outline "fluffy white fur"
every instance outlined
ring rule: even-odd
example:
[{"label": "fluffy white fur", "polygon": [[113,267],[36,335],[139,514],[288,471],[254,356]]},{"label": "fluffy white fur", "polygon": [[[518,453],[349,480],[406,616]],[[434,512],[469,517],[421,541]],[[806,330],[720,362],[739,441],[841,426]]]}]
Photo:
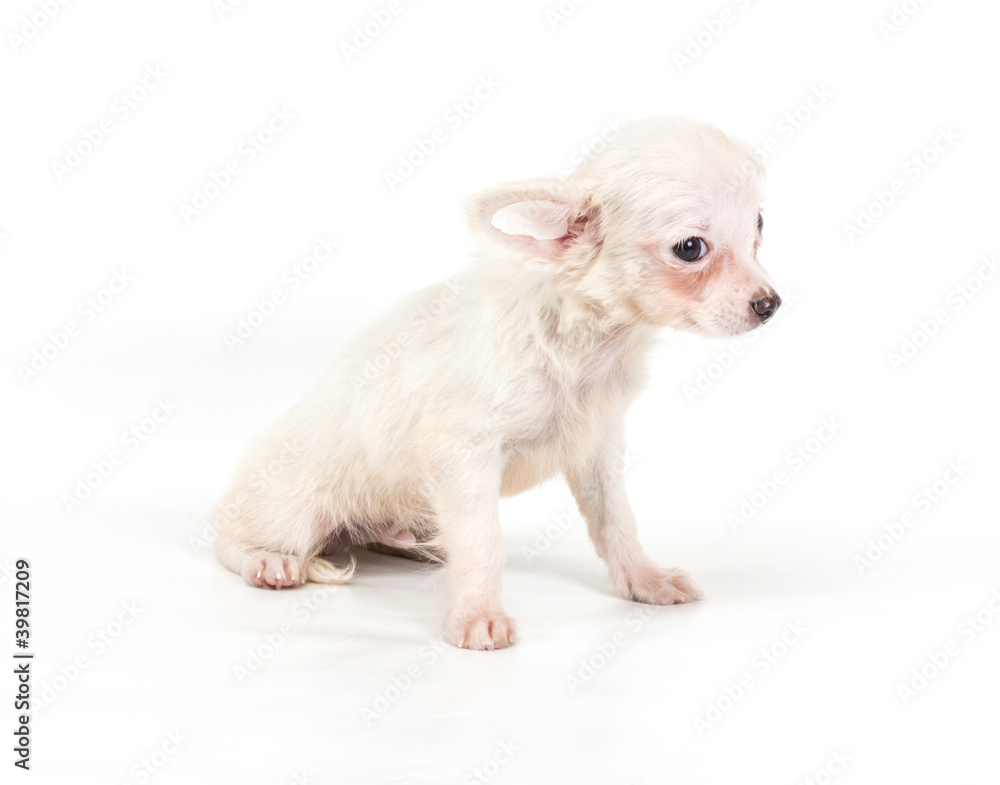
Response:
[{"label": "fluffy white fur", "polygon": [[[696,599],[701,593],[685,572],[660,568],[643,552],[615,460],[623,453],[623,415],[643,383],[643,360],[655,332],[664,325],[726,336],[752,329],[764,319],[753,306],[764,298],[780,303],[757,259],[764,168],[748,146],[703,123],[662,117],[629,124],[611,146],[567,180],[539,179],[503,185],[472,197],[467,214],[481,249],[460,277],[412,295],[350,344],[315,390],[251,444],[215,517],[221,562],[256,586],[279,588],[312,581],[346,582],[355,564],[340,569],[322,557],[349,545],[378,544],[443,559],[448,585],[447,640],[458,646],[488,650],[511,645],[516,631],[501,602],[502,545],[497,501],[561,473],[566,477],[616,589],[626,598],[665,605]],[[672,249],[687,238],[702,238],[708,251],[698,262],[683,262]]]}]

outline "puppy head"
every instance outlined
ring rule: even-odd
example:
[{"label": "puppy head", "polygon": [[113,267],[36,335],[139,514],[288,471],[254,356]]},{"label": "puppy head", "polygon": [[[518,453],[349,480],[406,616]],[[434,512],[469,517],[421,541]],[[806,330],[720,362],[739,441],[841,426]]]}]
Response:
[{"label": "puppy head", "polygon": [[773,316],[781,302],[757,257],[764,223],[759,209],[764,195],[764,166],[749,147],[709,125],[680,118],[653,118],[628,124],[603,152],[589,159],[568,180],[542,179],[513,183],[476,195],[469,208],[473,230],[509,251],[520,263],[543,269],[615,320],[665,325],[717,335],[735,335],[754,328]]}]

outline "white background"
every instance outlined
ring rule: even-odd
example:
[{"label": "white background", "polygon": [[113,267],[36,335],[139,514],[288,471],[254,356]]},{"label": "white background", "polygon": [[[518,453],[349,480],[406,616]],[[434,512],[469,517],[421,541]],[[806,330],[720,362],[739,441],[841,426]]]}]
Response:
[{"label": "white background", "polygon": [[[245,3],[224,14],[209,0],[152,5],[124,2],[52,4],[16,0],[1,11],[0,264],[3,274],[3,647],[12,649],[15,558],[32,563],[33,741],[33,783],[553,782],[633,783],[962,782],[995,768],[1000,534],[996,524],[998,283],[981,261],[998,255],[998,8],[989,2],[907,2],[905,12],[886,2],[546,3],[379,3]],[[561,481],[505,503],[505,601],[522,634],[512,650],[478,654],[442,647],[443,584],[416,564],[369,554],[350,585],[262,593],[223,570],[204,541],[207,511],[224,489],[246,440],[308,390],[344,337],[410,291],[459,271],[467,245],[460,198],[504,180],[562,173],[619,121],[673,112],[702,118],[769,150],[764,258],[787,302],[766,329],[735,343],[669,335],[651,360],[652,384],[631,412],[628,481],[646,548],[665,565],[686,567],[708,595],[694,606],[648,610],[616,598]],[[180,211],[233,158],[242,172],[189,222]],[[285,298],[240,346],[224,338],[276,288]],[[252,161],[239,151],[277,109],[295,117]],[[446,138],[394,189],[385,178],[438,127]],[[304,277],[294,272],[322,236],[340,244],[335,256]],[[114,450],[122,459],[82,502],[73,494]],[[10,768],[17,711],[3,700],[4,767]],[[344,48],[367,22],[375,35],[352,56]],[[170,409],[139,441],[123,434]],[[114,295],[101,290],[123,269],[129,285]],[[454,103],[478,104],[455,123]],[[119,94],[140,96],[126,113]]]}]

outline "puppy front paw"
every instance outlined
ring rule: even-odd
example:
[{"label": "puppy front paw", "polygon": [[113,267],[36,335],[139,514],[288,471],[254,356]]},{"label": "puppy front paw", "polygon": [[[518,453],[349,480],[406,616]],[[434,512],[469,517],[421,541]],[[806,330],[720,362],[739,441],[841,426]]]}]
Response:
[{"label": "puppy front paw", "polygon": [[664,570],[653,563],[620,574],[615,580],[616,588],[626,598],[643,603],[659,605],[672,605],[699,599],[704,595],[687,573],[679,569]]},{"label": "puppy front paw", "polygon": [[449,616],[446,626],[446,640],[456,647],[475,650],[493,650],[506,648],[514,643],[516,629],[514,621],[503,613],[485,613],[457,616]]}]

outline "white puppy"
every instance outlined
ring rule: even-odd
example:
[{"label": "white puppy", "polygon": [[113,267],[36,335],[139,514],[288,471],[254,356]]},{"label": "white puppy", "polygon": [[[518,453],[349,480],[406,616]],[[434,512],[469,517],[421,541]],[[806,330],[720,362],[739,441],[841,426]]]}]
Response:
[{"label": "white puppy", "polygon": [[215,516],[221,562],[256,586],[279,588],[313,581],[344,582],[355,567],[337,568],[321,557],[347,545],[379,544],[443,559],[450,597],[445,636],[455,646],[497,650],[514,642],[514,625],[501,603],[502,547],[498,498],[523,491],[563,472],[619,594],[644,603],[669,604],[696,599],[701,593],[684,571],[661,569],[642,549],[615,459],[623,453],[623,414],[643,383],[643,361],[657,328],[665,326],[718,335],[742,334],[769,319],[781,302],[758,261],[764,169],[749,147],[710,126],[685,119],[663,118],[630,123],[610,145],[567,180],[539,179],[504,185],[472,197],[468,213],[482,250],[459,278],[415,294],[355,340],[313,392],[252,444]]}]

